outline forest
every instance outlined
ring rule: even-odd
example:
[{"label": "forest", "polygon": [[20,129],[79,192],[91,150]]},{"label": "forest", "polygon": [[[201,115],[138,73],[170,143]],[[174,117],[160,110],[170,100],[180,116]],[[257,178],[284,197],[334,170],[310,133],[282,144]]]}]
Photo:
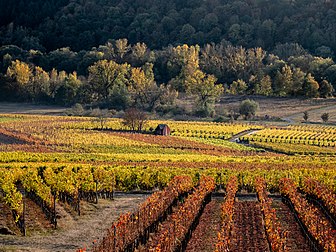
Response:
[{"label": "forest", "polygon": [[165,1],[155,0],[146,1],[112,0],[60,0],[15,1],[0,1],[0,99],[4,100],[69,105],[79,103],[115,109],[135,107],[150,111],[166,111],[176,107],[175,100],[181,94],[195,96],[195,112],[201,115],[211,115],[215,102],[222,94],[243,95],[256,95],[290,97],[332,97],[336,86],[336,65],[334,61],[336,48],[336,2],[328,0],[246,0],[242,1],[212,0]]}]

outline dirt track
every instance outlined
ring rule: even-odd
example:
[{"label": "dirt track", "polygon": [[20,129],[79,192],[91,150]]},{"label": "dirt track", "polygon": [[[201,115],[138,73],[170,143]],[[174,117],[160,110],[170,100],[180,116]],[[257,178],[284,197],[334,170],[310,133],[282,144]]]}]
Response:
[{"label": "dirt track", "polygon": [[134,211],[139,204],[147,197],[143,195],[125,195],[123,196],[117,196],[115,201],[103,200],[102,199],[98,205],[88,203],[84,203],[82,207],[83,215],[79,217],[74,217],[64,211],[59,213],[62,217],[59,221],[61,228],[55,231],[51,230],[47,233],[37,234],[25,237],[17,236],[10,236],[0,235],[0,251],[32,251],[36,252],[49,251],[74,251],[79,248],[89,247],[93,241],[103,237],[107,229],[111,226],[112,222],[116,220],[120,214]]}]

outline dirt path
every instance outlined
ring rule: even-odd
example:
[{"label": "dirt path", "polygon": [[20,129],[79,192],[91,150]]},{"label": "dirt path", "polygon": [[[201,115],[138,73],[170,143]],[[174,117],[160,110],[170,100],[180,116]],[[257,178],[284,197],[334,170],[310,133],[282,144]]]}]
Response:
[{"label": "dirt path", "polygon": [[299,224],[297,223],[293,214],[287,206],[282,202],[278,200],[274,200],[272,206],[276,211],[276,214],[279,220],[280,220],[281,226],[283,232],[287,232],[287,236],[286,245],[289,250],[289,251],[298,252],[307,252],[311,251],[310,248],[301,231]]},{"label": "dirt path", "polygon": [[[329,115],[329,123],[336,123],[336,105],[327,105],[329,106],[325,106],[316,108],[308,109],[309,117],[308,122],[321,123],[322,123],[321,115],[324,113],[328,113]],[[292,124],[299,123],[303,121],[303,112],[298,112],[300,113],[296,113],[289,115],[288,115],[282,119],[286,121],[290,124]]]},{"label": "dirt path", "polygon": [[231,248],[230,252],[231,251],[241,252],[242,251],[269,252],[269,247],[265,232],[263,223],[261,210],[259,205],[257,201],[242,201],[240,202],[235,202],[233,220],[234,218],[233,236]]},{"label": "dirt path", "polygon": [[194,231],[186,249],[186,252],[197,252],[199,251],[210,252],[214,251],[214,247],[217,241],[217,234],[220,230],[221,216],[221,204],[223,200],[213,199],[205,208],[203,213],[200,218],[199,223]]},{"label": "dirt path", "polygon": [[260,130],[247,130],[245,131],[244,131],[240,133],[235,135],[231,138],[228,140],[231,142],[238,142],[240,137],[253,134],[254,133]]},{"label": "dirt path", "polygon": [[93,241],[103,237],[106,231],[117,218],[122,213],[134,211],[140,202],[144,200],[146,196],[140,195],[129,195],[127,196],[117,196],[114,201],[100,200],[98,205],[86,203],[82,207],[83,214],[82,216],[75,218],[69,216],[64,216],[63,226],[60,230],[52,231],[46,234],[40,234],[26,237],[16,236],[10,236],[0,235],[0,251],[32,251],[36,252],[47,251],[73,251],[77,249],[91,246],[92,242]]}]

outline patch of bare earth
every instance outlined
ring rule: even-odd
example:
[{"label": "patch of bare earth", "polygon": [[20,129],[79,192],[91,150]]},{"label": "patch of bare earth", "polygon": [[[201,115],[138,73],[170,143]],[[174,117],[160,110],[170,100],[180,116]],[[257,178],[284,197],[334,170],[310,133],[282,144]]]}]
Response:
[{"label": "patch of bare earth", "polygon": [[207,252],[214,251],[217,240],[217,233],[219,232],[221,223],[221,205],[222,201],[215,199],[210,202],[205,208],[204,211],[199,220],[199,223],[196,228],[192,234],[192,237],[188,243],[186,250],[186,252],[195,252],[202,251]]},{"label": "patch of bare earth", "polygon": [[92,246],[92,241],[102,239],[106,233],[107,230],[120,215],[127,212],[133,212],[137,207],[146,197],[142,195],[125,195],[123,196],[116,196],[114,201],[100,199],[98,204],[94,204],[85,202],[81,202],[81,216],[77,216],[73,214],[69,214],[61,205],[57,205],[58,225],[57,231],[50,228],[49,227],[48,232],[35,232],[33,231],[25,237],[21,236],[5,235],[0,235],[0,251],[32,251],[36,252],[49,251],[73,251],[79,248],[87,248]]},{"label": "patch of bare earth", "polygon": [[233,220],[234,218],[233,238],[230,251],[235,251],[239,252],[244,251],[268,252],[270,251],[263,223],[263,220],[260,206],[257,201],[239,201],[235,203]]}]

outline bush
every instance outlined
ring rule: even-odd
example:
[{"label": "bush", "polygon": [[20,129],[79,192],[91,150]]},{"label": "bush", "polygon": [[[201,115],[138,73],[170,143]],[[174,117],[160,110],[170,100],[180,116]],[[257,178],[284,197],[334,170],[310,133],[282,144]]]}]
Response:
[{"label": "bush", "polygon": [[321,119],[322,119],[324,123],[328,122],[329,118],[329,113],[324,113],[321,115]]},{"label": "bush", "polygon": [[240,115],[244,116],[245,119],[248,119],[255,115],[259,108],[259,104],[253,100],[248,99],[241,102],[243,103],[240,104],[239,111]]},{"label": "bush", "polygon": [[66,115],[71,116],[83,116],[85,111],[82,105],[78,103],[77,103],[71,107],[72,108],[66,110],[65,113]]}]

